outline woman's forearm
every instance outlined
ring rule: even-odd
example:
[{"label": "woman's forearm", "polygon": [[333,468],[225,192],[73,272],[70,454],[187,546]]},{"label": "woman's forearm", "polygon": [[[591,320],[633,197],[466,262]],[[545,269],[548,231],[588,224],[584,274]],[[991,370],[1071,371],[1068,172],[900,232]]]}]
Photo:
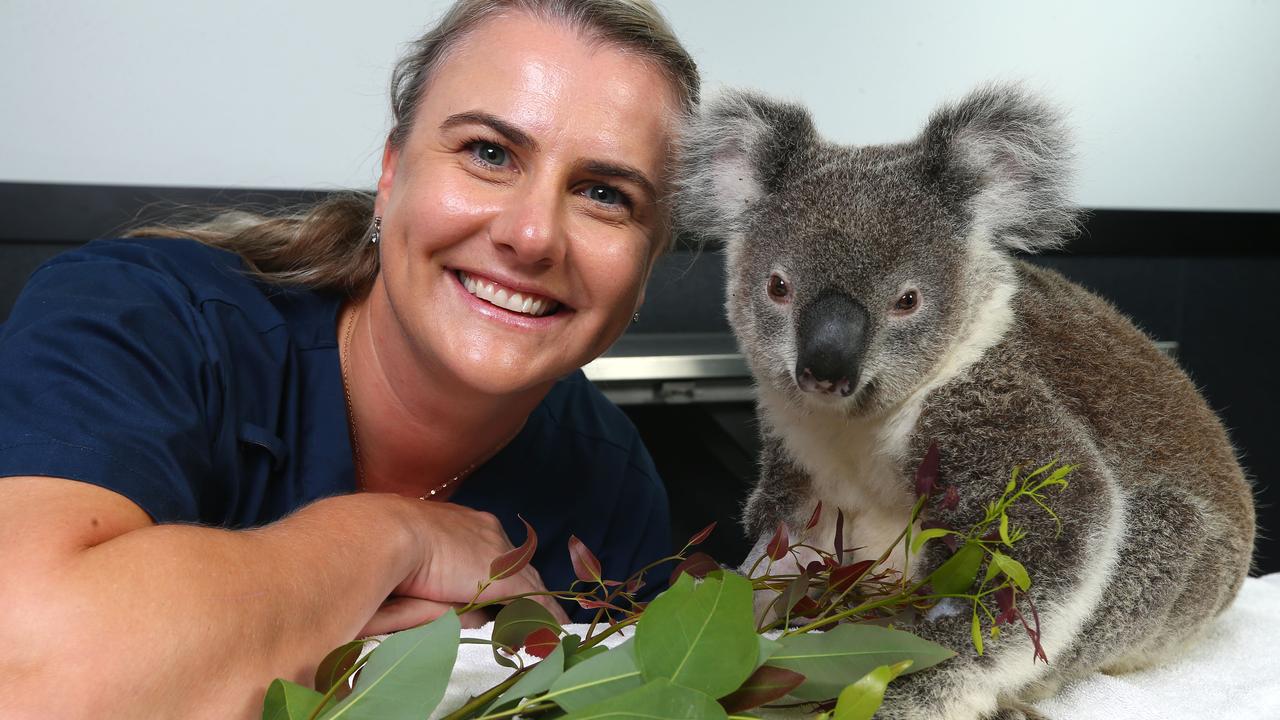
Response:
[{"label": "woman's forearm", "polygon": [[44,717],[255,717],[261,712],[262,694],[273,677],[286,677],[305,684],[324,653],[355,636],[390,592],[416,567],[415,540],[396,497],[361,494],[323,499],[276,523],[253,531],[230,531],[189,525],[148,525],[86,548],[31,548],[19,559],[3,533],[10,551],[0,551],[7,589],[0,589],[0,640],[5,648],[0,659],[0,706]]}]

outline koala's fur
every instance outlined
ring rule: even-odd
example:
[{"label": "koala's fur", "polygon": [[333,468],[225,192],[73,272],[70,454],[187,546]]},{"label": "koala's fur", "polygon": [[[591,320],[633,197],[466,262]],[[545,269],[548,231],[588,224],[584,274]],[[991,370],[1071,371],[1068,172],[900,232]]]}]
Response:
[{"label": "koala's fur", "polygon": [[[1076,464],[1068,489],[1048,496],[1063,526],[1029,502],[1009,514],[1029,535],[1008,552],[1028,568],[1050,664],[1034,663],[1029,639],[1010,627],[978,657],[971,647],[968,611],[923,623],[914,630],[961,652],[957,659],[893,683],[879,718],[1022,718],[1026,703],[1053,692],[1063,681],[1096,670],[1119,672],[1146,666],[1176,651],[1231,602],[1249,569],[1254,531],[1253,495],[1222,426],[1183,372],[1111,305],[1057,274],[1020,261],[1012,253],[1052,247],[1077,229],[1076,214],[1064,196],[1069,144],[1056,113],[1016,87],[988,87],[934,113],[920,137],[897,145],[849,147],[822,141],[803,108],[745,93],[730,94],[709,107],[685,139],[676,217],[685,229],[726,243],[729,319],[757,381],[763,445],[760,482],[745,506],[745,525],[763,544],[780,520],[798,537],[816,501],[823,501],[825,521],[807,539],[831,548],[836,508],[845,512],[847,547],[865,546],[862,557],[880,554],[906,525],[914,498],[913,473],[932,441],[941,449],[940,481],[959,489],[959,506],[945,511],[935,496],[924,516],[963,530],[982,518],[985,504],[1000,497],[1014,465],[1032,468],[1054,460]],[[817,304],[866,309],[856,330],[824,325],[859,341],[851,377],[822,377],[804,392],[797,362]],[[950,554],[935,540],[910,564],[913,577],[923,578]],[[889,312],[907,289],[918,289],[916,310],[900,317]],[[790,294],[781,303],[768,293],[771,274],[784,278]]]}]

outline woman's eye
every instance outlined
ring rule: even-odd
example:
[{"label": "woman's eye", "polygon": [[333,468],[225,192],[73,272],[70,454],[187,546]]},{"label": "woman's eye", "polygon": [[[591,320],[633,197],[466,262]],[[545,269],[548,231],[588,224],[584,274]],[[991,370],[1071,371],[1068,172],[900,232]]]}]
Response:
[{"label": "woman's eye", "polygon": [[899,313],[903,314],[911,312],[917,307],[919,300],[917,291],[913,290],[908,290],[899,297],[894,306],[894,310]]},{"label": "woman's eye", "polygon": [[508,156],[505,149],[495,144],[483,141],[479,141],[472,144],[471,148],[474,155],[480,160],[487,164],[495,166],[503,166],[507,164]]},{"label": "woman's eye", "polygon": [[592,185],[587,192],[587,196],[594,201],[606,205],[611,205],[624,204],[626,197],[617,189],[607,185]]}]

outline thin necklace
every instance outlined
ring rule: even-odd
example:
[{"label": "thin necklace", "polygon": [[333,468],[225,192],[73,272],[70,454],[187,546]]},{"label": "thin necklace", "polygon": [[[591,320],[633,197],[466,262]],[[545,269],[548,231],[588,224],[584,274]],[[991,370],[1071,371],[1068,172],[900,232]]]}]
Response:
[{"label": "thin necklace", "polygon": [[[351,309],[341,351],[340,361],[346,404],[351,426],[351,439],[359,491],[365,491],[366,487],[365,477],[360,448],[358,424],[354,413],[348,371],[350,352],[350,345],[355,319],[355,310]],[[515,437],[514,433],[510,438],[493,449],[444,482],[422,495],[418,496],[418,500],[430,500],[468,474],[480,464],[490,458]]]}]

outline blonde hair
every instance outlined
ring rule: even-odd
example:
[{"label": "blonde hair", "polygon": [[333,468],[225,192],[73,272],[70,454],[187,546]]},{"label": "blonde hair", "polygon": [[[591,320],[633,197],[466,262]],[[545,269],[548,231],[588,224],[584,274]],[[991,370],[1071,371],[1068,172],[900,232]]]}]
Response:
[{"label": "blonde hair", "polygon": [[[184,237],[237,253],[256,276],[269,282],[364,294],[370,288],[378,271],[378,251],[371,242],[374,194],[365,192],[340,192],[309,206],[289,208],[265,214],[240,210],[222,211],[203,221],[144,226],[127,234],[132,237]],[[700,81],[697,67],[657,8],[648,0],[457,0],[436,25],[419,38],[397,64],[391,78],[390,99],[394,123],[387,140],[394,149],[404,145],[433,71],[472,30],[493,16],[523,12],[540,19],[562,22],[593,40],[624,49],[650,61],[668,78],[684,115],[691,115],[699,102]]]}]

